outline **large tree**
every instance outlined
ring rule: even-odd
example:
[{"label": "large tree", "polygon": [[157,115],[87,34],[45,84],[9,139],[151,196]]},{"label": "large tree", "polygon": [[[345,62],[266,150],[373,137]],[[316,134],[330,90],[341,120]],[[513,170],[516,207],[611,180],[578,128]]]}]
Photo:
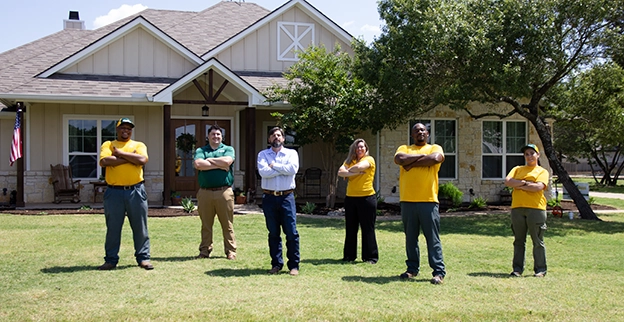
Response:
[{"label": "large tree", "polygon": [[552,97],[560,108],[555,125],[555,147],[560,155],[565,155],[568,159],[575,160],[581,158],[587,159],[594,170],[600,170],[603,174],[599,181],[600,184],[616,186],[618,178],[624,168],[624,103],[624,69],[614,63],[606,63],[585,71],[577,77],[573,78],[561,85],[560,94]]},{"label": "large tree", "polygon": [[364,82],[352,76],[351,72],[353,63],[352,57],[337,46],[333,51],[327,51],[325,47],[310,46],[306,51],[298,53],[299,61],[292,66],[284,76],[289,82],[284,86],[275,85],[268,90],[266,95],[270,101],[285,101],[292,105],[292,109],[285,113],[274,113],[281,125],[296,132],[297,143],[303,145],[322,141],[318,151],[321,157],[324,170],[328,173],[329,181],[329,193],[326,199],[326,206],[334,207],[337,181],[337,171],[345,157],[349,146],[355,140],[355,135],[367,128],[364,116],[370,105],[371,91],[369,86]]},{"label": "large tree", "polygon": [[[527,119],[536,129],[551,167],[576,203],[583,219],[598,219],[557,158],[547,119],[549,113],[558,107],[549,102],[547,94],[556,85],[582,68],[587,68],[597,61],[609,59],[609,44],[619,43],[613,39],[619,36],[617,24],[623,5],[623,1],[599,0],[380,0],[379,13],[386,24],[382,33],[370,47],[359,43],[355,48],[359,60],[357,72],[378,90],[379,98],[374,107],[370,123],[377,129],[396,126],[404,121],[406,117],[414,116],[442,104],[465,111],[475,118],[490,116],[507,117],[516,113]],[[468,102],[479,102],[491,108],[487,113],[476,113]]]}]

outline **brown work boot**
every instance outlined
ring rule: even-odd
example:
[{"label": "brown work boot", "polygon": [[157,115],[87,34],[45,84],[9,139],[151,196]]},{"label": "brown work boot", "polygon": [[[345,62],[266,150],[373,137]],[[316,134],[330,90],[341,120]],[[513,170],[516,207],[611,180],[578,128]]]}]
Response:
[{"label": "brown work boot", "polygon": [[105,263],[97,268],[99,270],[112,270],[116,268],[116,265],[108,262],[105,262]]}]

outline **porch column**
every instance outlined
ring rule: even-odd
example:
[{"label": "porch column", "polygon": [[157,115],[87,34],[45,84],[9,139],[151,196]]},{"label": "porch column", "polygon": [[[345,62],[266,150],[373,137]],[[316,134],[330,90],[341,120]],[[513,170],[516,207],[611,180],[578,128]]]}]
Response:
[{"label": "porch column", "polygon": [[163,206],[170,206],[171,204],[170,193],[173,179],[171,174],[175,172],[175,163],[174,159],[175,153],[171,152],[175,150],[174,142],[171,136],[171,105],[163,105],[163,138],[164,142],[163,147],[164,149],[163,154],[163,161],[164,177],[162,197],[163,197]]},{"label": "porch column", "polygon": [[247,107],[245,115],[246,115],[245,123],[247,127],[246,132],[246,145],[245,176],[245,185],[247,193],[247,201],[251,202],[256,192],[256,169],[257,153],[255,144],[256,144],[256,107]]},{"label": "porch column", "polygon": [[25,132],[26,125],[25,118],[24,120],[25,107],[23,102],[17,102],[16,113],[21,113],[20,117],[21,121],[20,132],[21,141],[22,157],[16,160],[17,166],[17,184],[16,207],[25,207],[24,194],[24,179],[26,150],[24,146],[24,142],[26,142]]}]

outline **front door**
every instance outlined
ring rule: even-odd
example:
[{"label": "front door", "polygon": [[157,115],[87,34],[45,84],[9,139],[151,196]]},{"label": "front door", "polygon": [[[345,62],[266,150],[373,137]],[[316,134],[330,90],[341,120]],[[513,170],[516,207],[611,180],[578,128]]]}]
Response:
[{"label": "front door", "polygon": [[[204,120],[191,119],[185,120],[176,119],[172,121],[172,133],[171,137],[175,138],[175,148],[174,177],[172,189],[177,192],[183,197],[196,197],[196,193],[199,188],[197,180],[197,173],[193,166],[194,150],[207,144],[208,130],[212,125],[217,124],[224,130],[223,139],[224,144],[230,145],[231,135],[230,120],[212,120],[208,119]],[[194,145],[191,142],[196,141]]]}]

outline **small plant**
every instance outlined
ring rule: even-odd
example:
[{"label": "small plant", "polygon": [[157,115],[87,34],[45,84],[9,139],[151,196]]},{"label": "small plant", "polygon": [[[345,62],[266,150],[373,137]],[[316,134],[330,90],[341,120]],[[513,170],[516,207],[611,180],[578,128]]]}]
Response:
[{"label": "small plant", "polygon": [[559,206],[560,206],[561,202],[562,201],[558,198],[553,198],[547,201],[547,205],[552,208],[552,207]]},{"label": "small plant", "polygon": [[450,199],[454,207],[456,207],[460,206],[462,202],[463,192],[456,187],[453,183],[449,182],[448,182],[439,186],[439,195],[445,198],[446,198]]},{"label": "small plant", "polygon": [[181,196],[181,194],[179,192],[175,191],[172,190],[170,195],[172,199],[173,198],[180,198]]},{"label": "small plant", "polygon": [[188,213],[192,213],[195,209],[196,207],[194,203],[190,197],[186,197],[182,199],[181,204],[184,211]]},{"label": "small plant", "polygon": [[483,197],[475,197],[471,202],[469,206],[469,208],[474,209],[481,209],[486,207],[487,205],[487,199]]},{"label": "small plant", "polygon": [[377,191],[376,194],[377,204],[383,203],[385,202],[385,198],[381,195],[379,191]]},{"label": "small plant", "polygon": [[316,208],[316,204],[311,202],[306,202],[306,203],[301,209],[301,211],[305,214],[312,214]]},{"label": "small plant", "polygon": [[589,205],[594,205],[596,203],[596,199],[593,197],[589,197],[588,201]]},{"label": "small plant", "polygon": [[91,206],[87,205],[83,205],[78,209],[83,210],[90,210],[92,209]]},{"label": "small plant", "polygon": [[511,194],[513,192],[513,188],[508,186],[506,186],[501,190],[504,192]]},{"label": "small plant", "polygon": [[383,216],[383,214],[382,210],[378,209],[376,211],[376,216]]}]

